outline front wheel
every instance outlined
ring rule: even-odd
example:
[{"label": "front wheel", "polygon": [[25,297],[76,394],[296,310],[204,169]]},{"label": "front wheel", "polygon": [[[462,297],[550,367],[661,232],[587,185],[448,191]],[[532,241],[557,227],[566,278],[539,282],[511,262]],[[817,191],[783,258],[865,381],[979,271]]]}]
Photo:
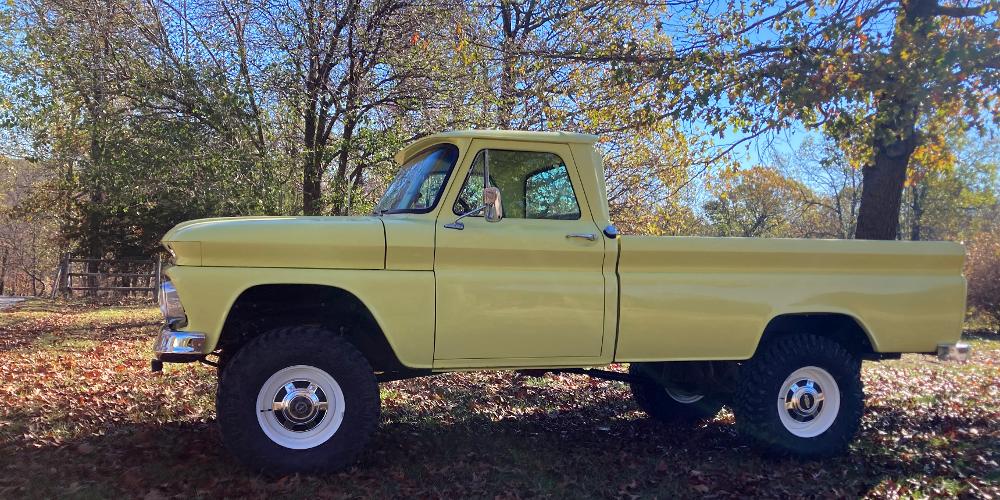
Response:
[{"label": "front wheel", "polygon": [[760,352],[742,367],[735,400],[734,411],[738,432],[766,452],[782,456],[788,455],[806,458],[819,458],[844,453],[859,428],[864,406],[863,386],[860,376],[861,361],[839,344],[829,339],[809,334],[784,336],[762,347]]},{"label": "front wheel", "polygon": [[292,327],[273,330],[251,340],[231,358],[221,376],[217,396],[218,419],[224,443],[233,454],[252,469],[268,474],[332,472],[350,465],[364,449],[379,422],[380,406],[378,386],[371,368],[364,356],[348,341],[324,329],[312,327]]}]

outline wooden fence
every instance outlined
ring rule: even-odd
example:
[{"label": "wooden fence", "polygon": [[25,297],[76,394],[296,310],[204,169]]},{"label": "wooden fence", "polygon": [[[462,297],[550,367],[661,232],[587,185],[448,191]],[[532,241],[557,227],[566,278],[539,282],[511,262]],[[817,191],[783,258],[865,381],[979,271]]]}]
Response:
[{"label": "wooden fence", "polygon": [[93,258],[75,257],[64,253],[58,268],[52,293],[53,299],[58,295],[67,298],[75,296],[112,298],[117,297],[147,297],[156,303],[162,274],[162,262],[159,258],[149,259],[131,259],[109,260]]}]

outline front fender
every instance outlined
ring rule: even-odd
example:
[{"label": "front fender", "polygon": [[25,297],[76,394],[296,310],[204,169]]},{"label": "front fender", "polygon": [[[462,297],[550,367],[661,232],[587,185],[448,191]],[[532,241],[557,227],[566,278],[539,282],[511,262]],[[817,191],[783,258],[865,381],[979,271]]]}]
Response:
[{"label": "front fender", "polygon": [[322,285],[340,288],[355,295],[366,305],[401,363],[409,368],[431,368],[433,363],[434,333],[434,277],[432,271],[350,270],[174,266],[165,272],[175,286],[188,318],[187,324],[181,331],[203,332],[206,336],[205,353],[215,349],[230,310],[243,292],[252,287],[260,285]]}]

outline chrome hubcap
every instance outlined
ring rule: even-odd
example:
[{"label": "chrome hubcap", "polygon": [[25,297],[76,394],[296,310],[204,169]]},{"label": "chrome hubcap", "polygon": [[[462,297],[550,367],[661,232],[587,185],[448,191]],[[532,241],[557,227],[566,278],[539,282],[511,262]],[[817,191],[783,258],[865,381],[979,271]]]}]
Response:
[{"label": "chrome hubcap", "polygon": [[337,381],[327,372],[317,367],[306,365],[296,365],[279,370],[261,385],[257,399],[257,419],[263,433],[275,443],[288,449],[309,449],[323,444],[335,435],[344,419],[346,404],[344,393]]},{"label": "chrome hubcap", "polygon": [[806,366],[793,371],[780,386],[777,394],[776,407],[779,419],[786,430],[795,436],[805,438],[815,437],[827,431],[834,423],[838,417],[840,406],[840,390],[836,380],[828,370],[815,366]]},{"label": "chrome hubcap", "polygon": [[822,410],[824,399],[824,395],[820,386],[813,380],[807,378],[803,378],[795,382],[789,386],[785,396],[785,407],[790,416],[797,421],[802,422],[808,422],[815,418]]},{"label": "chrome hubcap", "polygon": [[692,393],[675,388],[665,386],[664,389],[668,396],[679,403],[686,404],[691,404],[699,401],[705,397],[701,394]]},{"label": "chrome hubcap", "polygon": [[328,405],[325,393],[314,382],[307,380],[296,380],[287,383],[275,394],[271,408],[280,424],[287,429],[296,432],[304,432],[313,428],[321,422],[325,416]]}]

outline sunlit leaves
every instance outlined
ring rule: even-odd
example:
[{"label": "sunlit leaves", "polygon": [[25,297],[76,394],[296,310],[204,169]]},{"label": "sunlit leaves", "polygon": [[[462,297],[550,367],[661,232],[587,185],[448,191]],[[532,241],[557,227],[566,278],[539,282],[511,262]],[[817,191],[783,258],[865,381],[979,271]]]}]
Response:
[{"label": "sunlit leaves", "polygon": [[334,476],[264,478],[245,471],[222,447],[214,422],[215,369],[194,364],[169,366],[159,375],[148,372],[149,347],[159,314],[152,308],[101,308],[61,303],[33,302],[0,314],[0,490],[3,497],[254,497],[313,496],[322,498],[609,497],[757,496],[762,497],[854,497],[997,496],[1000,492],[996,479],[1000,433],[1000,343],[992,336],[969,335],[974,350],[969,363],[941,362],[930,356],[905,355],[902,360],[865,364],[862,373],[867,395],[862,430],[848,455],[804,466],[800,460],[763,458],[745,446],[733,432],[732,415],[727,410],[707,424],[682,429],[657,423],[637,409],[625,385],[569,374],[529,377],[507,372],[456,373],[381,384],[382,420],[371,446],[357,466]]},{"label": "sunlit leaves", "polygon": [[726,176],[712,183],[712,192],[716,198],[705,203],[702,207],[709,225],[708,230],[717,236],[762,237],[789,236],[809,236],[798,232],[808,226],[800,220],[808,215],[811,208],[806,187],[771,168],[758,166],[738,171],[732,176]]}]

